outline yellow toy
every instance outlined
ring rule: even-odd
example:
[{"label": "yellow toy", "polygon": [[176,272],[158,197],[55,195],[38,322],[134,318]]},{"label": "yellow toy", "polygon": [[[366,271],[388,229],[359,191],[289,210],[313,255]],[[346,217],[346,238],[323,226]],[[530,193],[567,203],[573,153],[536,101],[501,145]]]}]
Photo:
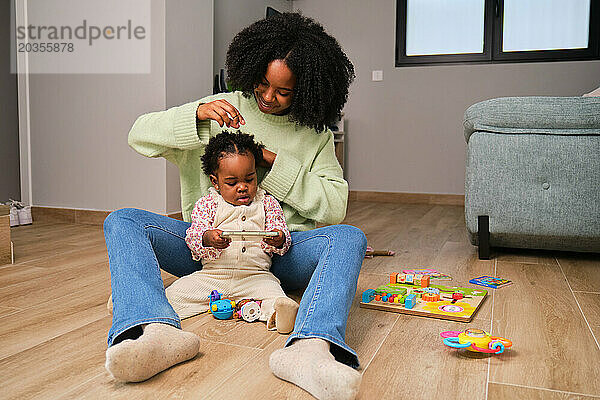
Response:
[{"label": "yellow toy", "polygon": [[492,336],[483,330],[479,329],[468,329],[463,332],[451,331],[442,332],[440,335],[444,338],[443,343],[448,346],[454,348],[465,349],[471,351],[492,354],[501,354],[506,349],[512,347],[512,342],[505,338]]}]

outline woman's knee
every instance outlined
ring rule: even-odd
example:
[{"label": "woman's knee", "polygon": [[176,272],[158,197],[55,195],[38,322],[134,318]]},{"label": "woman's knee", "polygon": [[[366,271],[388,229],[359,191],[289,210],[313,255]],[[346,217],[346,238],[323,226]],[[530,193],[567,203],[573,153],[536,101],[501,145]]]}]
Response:
[{"label": "woman's knee", "polygon": [[367,244],[367,240],[365,235],[362,230],[354,226],[348,225],[335,225],[336,236],[341,239],[346,243],[351,243],[355,245],[363,254],[366,250]]},{"label": "woman's knee", "polygon": [[127,221],[130,222],[138,220],[141,213],[145,211],[133,208],[122,208],[124,209],[119,209],[112,212],[105,218],[103,226],[105,232],[109,232],[118,227]]}]

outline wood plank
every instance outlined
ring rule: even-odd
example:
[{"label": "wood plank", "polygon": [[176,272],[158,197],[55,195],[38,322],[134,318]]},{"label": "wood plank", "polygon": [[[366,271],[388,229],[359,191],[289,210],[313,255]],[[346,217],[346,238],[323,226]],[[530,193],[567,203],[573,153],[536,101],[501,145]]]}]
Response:
[{"label": "wood plank", "polygon": [[600,326],[600,293],[595,293],[575,292],[574,294],[590,326]]},{"label": "wood plank", "polygon": [[556,258],[561,267],[571,286],[572,290],[576,291],[593,292],[600,292],[600,275],[598,272],[600,269],[600,254],[586,253],[571,253],[563,252]]},{"label": "wood plank", "polygon": [[383,218],[388,224],[381,234],[375,235],[378,247],[396,251],[396,255],[392,257],[377,257],[371,262],[365,262],[363,270],[372,273],[386,274],[397,271],[399,266],[404,269],[417,268],[425,268],[431,266],[441,248],[449,238],[450,234],[448,230],[460,223],[462,214],[459,207],[423,206],[415,206],[398,215],[390,215]]},{"label": "wood plank", "polygon": [[248,323],[242,320],[231,319],[227,320],[218,320],[208,313],[203,313],[205,314],[184,320],[183,329],[196,333],[201,338],[209,341],[251,348],[260,349],[264,348],[280,335],[275,331],[267,331],[266,327],[266,323],[259,321]]},{"label": "wood plank", "polygon": [[[431,265],[432,268],[452,276],[453,281],[441,281],[440,283],[444,285],[453,285],[471,287],[479,287],[468,283],[472,278],[484,275],[493,275],[494,271],[494,260],[478,260],[477,250],[467,240],[460,242],[446,242]],[[492,308],[492,296],[495,294],[493,289],[483,288],[488,290],[488,297],[474,317],[485,320],[491,320]]]},{"label": "wood plank", "polygon": [[547,390],[517,386],[507,385],[495,383],[489,383],[487,400],[501,400],[508,399],[531,400],[581,400],[596,399],[599,397],[593,396],[587,396],[582,394]]},{"label": "wood plank", "polygon": [[[285,342],[285,335],[279,335],[276,340],[272,342],[263,350],[236,366],[229,376],[224,376],[220,384],[215,386],[213,390],[202,396],[202,398],[209,399],[229,399],[262,400],[266,398],[275,399],[284,399],[305,400],[314,399],[311,395],[294,385],[279,379],[273,375],[268,366],[268,362],[270,354],[277,349],[282,348]],[[196,397],[192,396],[187,396],[190,398],[199,398],[196,393]]]},{"label": "wood plank", "polygon": [[[35,306],[64,296],[68,296],[82,289],[95,290],[100,290],[105,293],[107,299],[110,292],[110,274],[106,265],[103,261],[102,263],[87,265],[81,265],[77,267],[71,267],[68,272],[61,270],[46,274],[40,277],[29,279],[23,282],[0,288],[0,304],[6,306],[19,308],[23,309]],[[47,289],[52,287],[52,291]]]},{"label": "wood plank", "polygon": [[7,399],[42,398],[55,399],[66,392],[75,388],[84,382],[104,372],[104,367],[106,344],[106,334],[110,326],[110,317],[105,317],[40,344],[27,350],[15,354],[0,361],[0,367],[3,372],[3,379],[0,388],[0,398]]},{"label": "wood plank", "polygon": [[592,331],[597,342],[600,343],[600,326],[591,326]]},{"label": "wood plank", "polygon": [[483,323],[478,320],[468,324],[401,315],[373,360],[364,373],[359,398],[370,399],[394,399],[408,396],[423,399],[434,399],[438,398],[455,399],[471,398],[480,399],[484,398],[488,365],[488,359],[474,353],[452,349],[444,345],[439,334],[444,331],[453,331],[474,328],[489,330],[491,322]]},{"label": "wood plank", "polygon": [[107,293],[105,288],[92,286],[75,291],[70,294],[44,303],[30,309],[25,310],[0,318],[0,359],[7,357],[30,348],[46,341],[103,318],[107,315],[106,304]]},{"label": "wood plank", "polygon": [[22,310],[18,308],[10,307],[0,306],[0,317],[2,317],[10,315],[20,311]]},{"label": "wood plank", "polygon": [[[63,271],[67,271],[73,268],[78,268],[82,266],[88,266],[100,264],[105,264],[101,268],[108,271],[108,256],[104,244],[100,245],[95,245],[85,248],[72,249],[43,258],[38,258],[28,261],[19,263],[23,266],[34,267],[42,267],[46,272]],[[60,246],[61,244],[56,244]]]},{"label": "wood plank", "polygon": [[[264,352],[261,350],[218,343],[201,339],[200,354],[191,360],[173,367],[158,374],[146,381],[138,383],[121,383],[116,381],[104,370],[94,378],[83,383],[74,389],[66,393],[62,398],[75,399],[87,398],[96,399],[125,399],[129,400],[155,398],[153,399],[206,399],[211,391],[220,390],[225,387],[236,387],[240,385],[239,378],[255,376],[255,372],[268,370],[268,364],[248,363],[255,356]],[[245,400],[253,397],[244,396]]]},{"label": "wood plank", "polygon": [[0,288],[3,288],[15,284],[31,280],[37,278],[42,277],[48,273],[46,269],[34,266],[19,264],[9,265],[0,267]]},{"label": "wood plank", "polygon": [[527,249],[518,249],[496,248],[494,250],[494,258],[499,261],[514,262],[524,264],[552,264],[556,265],[557,263],[555,256],[557,252],[541,250]]},{"label": "wood plank", "polygon": [[526,264],[497,262],[497,274],[515,282],[510,286],[497,290],[494,295],[494,322],[492,334],[510,339],[514,344],[510,351],[491,359],[490,380],[495,382],[595,395],[600,395],[600,362],[600,352],[558,266],[546,264]]},{"label": "wood plank", "polygon": [[12,261],[11,238],[10,215],[0,215],[0,265],[10,264]]},{"label": "wood plank", "polygon": [[360,273],[356,294],[353,301],[349,314],[346,332],[346,343],[356,351],[361,365],[361,370],[366,366],[375,355],[379,347],[383,342],[393,327],[398,318],[398,314],[361,308],[360,304],[362,292],[370,288],[376,287],[387,280],[386,276],[363,273]]}]

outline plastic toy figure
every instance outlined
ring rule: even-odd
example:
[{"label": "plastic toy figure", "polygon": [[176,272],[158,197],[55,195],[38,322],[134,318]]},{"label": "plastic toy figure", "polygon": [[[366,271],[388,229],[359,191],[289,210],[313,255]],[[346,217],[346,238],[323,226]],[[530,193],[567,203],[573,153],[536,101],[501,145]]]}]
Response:
[{"label": "plastic toy figure", "polygon": [[209,310],[215,318],[220,319],[228,319],[232,318],[234,310],[236,304],[235,301],[228,299],[222,299],[222,294],[215,290],[213,290],[209,296]]},{"label": "plastic toy figure", "polygon": [[492,354],[500,354],[504,352],[504,350],[512,346],[512,342],[505,338],[492,336],[488,333],[479,329],[468,329],[463,332],[451,331],[442,332],[440,336],[444,338],[443,343],[448,346],[454,348],[465,349],[471,351]]}]

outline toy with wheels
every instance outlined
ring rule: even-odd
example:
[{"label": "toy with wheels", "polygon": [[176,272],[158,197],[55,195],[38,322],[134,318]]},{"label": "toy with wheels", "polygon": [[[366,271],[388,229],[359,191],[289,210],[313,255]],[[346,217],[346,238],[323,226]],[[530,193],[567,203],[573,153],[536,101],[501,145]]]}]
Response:
[{"label": "toy with wheels", "polygon": [[209,296],[209,310],[215,318],[220,319],[227,319],[232,318],[235,307],[235,301],[228,299],[223,299],[221,294],[217,290],[213,290]]},{"label": "toy with wheels", "polygon": [[259,319],[261,314],[261,310],[260,306],[261,302],[253,299],[243,299],[238,302],[235,308],[235,312],[233,314],[233,318],[238,318],[242,319],[247,322],[253,322]]},{"label": "toy with wheels", "polygon": [[453,348],[464,349],[471,351],[492,354],[500,354],[504,352],[504,350],[512,346],[512,342],[505,338],[493,336],[483,330],[477,329],[468,329],[463,332],[451,331],[442,332],[440,335],[443,339],[443,343],[448,346]]}]

